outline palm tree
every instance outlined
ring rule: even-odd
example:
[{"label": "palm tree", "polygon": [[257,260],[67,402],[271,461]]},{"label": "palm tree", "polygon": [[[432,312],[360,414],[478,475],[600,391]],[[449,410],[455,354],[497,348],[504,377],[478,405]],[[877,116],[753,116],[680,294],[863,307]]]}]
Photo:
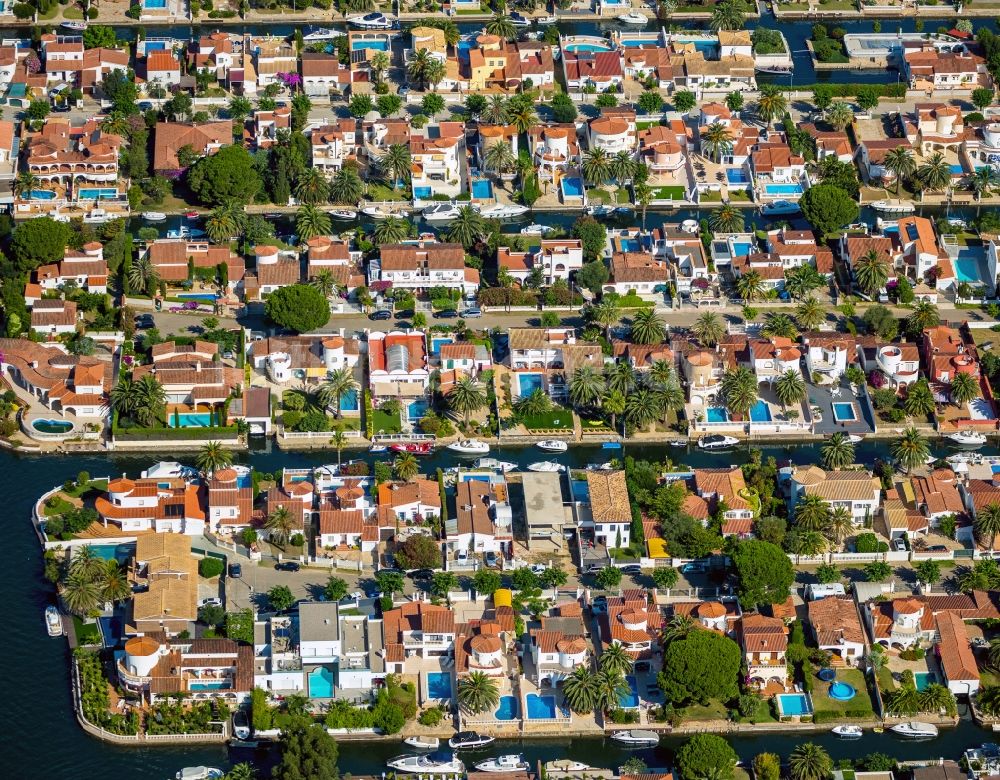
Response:
[{"label": "palm tree", "polygon": [[426,84],[425,89],[428,87],[434,89],[444,79],[447,74],[447,69],[444,62],[436,59],[432,59],[427,66],[425,73]]},{"label": "palm tree", "polygon": [[733,150],[733,139],[729,127],[720,122],[713,122],[700,131],[700,141],[702,154],[716,161]]},{"label": "palm tree", "polygon": [[830,506],[821,496],[814,494],[806,494],[797,504],[795,510],[796,527],[804,531],[823,532],[826,528],[829,521],[830,511]]},{"label": "palm tree", "polygon": [[825,780],[832,772],[832,761],[828,753],[821,747],[811,742],[807,742],[796,747],[792,752],[789,758],[789,773],[791,780]]},{"label": "palm tree", "polygon": [[968,185],[975,195],[977,200],[981,200],[985,197],[989,196],[997,185],[998,179],[991,165],[986,165],[979,168],[967,178]]},{"label": "palm tree", "polygon": [[610,338],[610,328],[620,320],[621,316],[621,308],[612,300],[605,299],[589,309],[588,316],[595,322],[604,328],[606,338]]},{"label": "palm tree", "polygon": [[699,316],[693,325],[692,330],[701,345],[707,347],[713,347],[718,344],[725,334],[726,330],[725,326],[720,317],[715,313],[710,311],[706,311]]},{"label": "palm tree", "polygon": [[323,268],[317,272],[310,282],[311,286],[319,290],[324,297],[328,298],[333,295],[337,288],[337,282],[331,271],[327,268]]},{"label": "palm tree", "polygon": [[550,398],[545,391],[540,388],[535,390],[527,396],[521,396],[515,403],[515,410],[520,414],[529,417],[537,416],[548,412],[551,408],[552,403]]},{"label": "palm tree", "polygon": [[831,511],[825,533],[828,539],[834,546],[839,548],[845,540],[854,530],[854,520],[850,510],[845,506],[841,505],[836,507]]},{"label": "palm tree", "polygon": [[229,241],[238,231],[237,223],[232,209],[226,206],[216,207],[206,218],[204,225],[205,232],[210,241],[219,244]]},{"label": "palm tree", "polygon": [[300,242],[305,242],[314,237],[331,234],[331,220],[329,214],[318,209],[312,205],[304,205],[296,211],[296,229]]},{"label": "palm tree", "polygon": [[634,314],[630,330],[630,337],[634,343],[646,345],[662,343],[666,336],[666,327],[662,319],[652,307],[641,309]]},{"label": "palm tree", "polygon": [[519,103],[511,111],[510,121],[515,126],[519,133],[525,133],[538,122],[538,117],[533,107],[527,104]]},{"label": "palm tree", "polygon": [[515,38],[517,34],[514,24],[509,16],[497,14],[485,24],[485,30],[488,34],[497,36],[506,40],[511,40]]},{"label": "palm tree", "polygon": [[786,272],[784,285],[785,289],[793,298],[800,299],[809,294],[813,290],[828,285],[827,279],[823,276],[811,265],[805,264]]},{"label": "palm tree", "polygon": [[609,162],[609,170],[611,176],[619,186],[626,186],[634,179],[637,168],[637,164],[628,150],[622,150],[613,156]]},{"label": "palm tree", "polygon": [[378,84],[383,81],[384,75],[389,68],[390,62],[388,54],[380,51],[372,55],[369,60],[369,69],[372,75],[374,83]]},{"label": "palm tree", "polygon": [[576,368],[570,378],[568,389],[569,400],[576,409],[585,409],[597,406],[605,389],[605,385],[603,377],[593,365],[584,365]]},{"label": "palm tree", "polygon": [[115,559],[103,561],[103,569],[97,581],[101,590],[101,601],[117,603],[123,602],[132,597],[132,588],[126,572],[121,567]]},{"label": "palm tree", "polygon": [[710,27],[715,32],[722,30],[731,31],[743,28],[746,16],[742,2],[735,0],[724,0],[715,6],[712,12]]},{"label": "palm tree", "polygon": [[611,429],[616,430],[616,421],[618,416],[624,414],[626,407],[626,395],[620,391],[610,389],[605,391],[601,404],[603,411],[611,417]]},{"label": "palm tree", "polygon": [[85,546],[78,549],[72,558],[69,569],[70,574],[74,574],[91,580],[95,580],[104,572],[104,560],[98,556],[89,546]]},{"label": "palm tree", "polygon": [[161,383],[151,374],[146,374],[135,383],[136,403],[132,416],[141,427],[151,427],[163,421],[166,404],[166,393]]},{"label": "palm tree", "polygon": [[501,125],[505,125],[509,124],[511,112],[509,103],[503,95],[493,95],[486,107],[480,115],[480,119],[483,124]]},{"label": "palm tree", "polygon": [[77,616],[84,616],[96,609],[102,598],[101,587],[95,580],[71,570],[61,586],[61,597],[68,610]]},{"label": "palm tree", "polygon": [[904,400],[904,409],[909,416],[914,417],[925,417],[930,415],[934,412],[935,404],[932,392],[926,380],[920,380],[907,388],[907,394]]},{"label": "palm tree", "polygon": [[950,389],[950,394],[952,402],[959,407],[980,396],[979,387],[975,378],[970,374],[962,372],[956,374],[952,381]]},{"label": "palm tree", "polygon": [[761,332],[764,337],[768,339],[782,338],[793,339],[797,337],[798,331],[792,319],[786,314],[778,312],[768,312],[765,318],[764,326]]},{"label": "palm tree", "polygon": [[645,429],[661,416],[661,410],[660,399],[654,390],[644,387],[639,387],[627,396],[625,407],[626,418],[639,429]]},{"label": "palm tree", "polygon": [[907,427],[901,437],[892,444],[891,454],[903,468],[907,471],[924,464],[929,456],[929,448],[925,436],[915,428]]},{"label": "palm tree", "polygon": [[232,453],[218,441],[208,441],[200,448],[195,460],[197,466],[202,473],[210,475],[217,471],[227,468],[232,465],[233,460]]},{"label": "palm tree", "polygon": [[225,776],[225,780],[256,780],[257,772],[253,765],[248,762],[242,762],[233,766]]},{"label": "palm tree", "polygon": [[761,86],[760,95],[757,102],[757,110],[759,115],[768,125],[772,124],[774,120],[784,115],[787,110],[787,99],[783,93],[771,85]]},{"label": "palm tree", "polygon": [[322,403],[324,407],[334,405],[338,419],[342,416],[341,405],[343,396],[357,390],[359,386],[351,369],[345,366],[331,371],[317,393],[318,400]]},{"label": "palm tree", "polygon": [[356,169],[352,167],[342,167],[336,174],[329,186],[329,197],[332,202],[342,204],[357,204],[364,195],[365,187]]},{"label": "palm tree", "polygon": [[977,540],[981,541],[988,537],[989,539],[989,547],[991,554],[994,549],[996,536],[1000,531],[1000,504],[992,502],[977,512],[973,525],[973,529],[975,533]]},{"label": "palm tree", "polygon": [[822,445],[820,458],[823,468],[829,470],[842,469],[855,461],[855,452],[854,445],[846,434],[837,431]]},{"label": "palm tree", "polygon": [[725,204],[714,212],[710,219],[710,226],[713,231],[717,233],[737,233],[742,232],[745,228],[745,222],[742,210],[730,204]]},{"label": "palm tree", "polygon": [[500,175],[511,172],[516,165],[517,159],[512,150],[509,142],[502,140],[498,140],[488,147],[484,159],[484,167],[488,170]]},{"label": "palm tree", "polygon": [[483,385],[470,376],[463,376],[456,381],[448,394],[448,402],[451,409],[455,412],[464,416],[465,425],[468,425],[472,414],[486,406],[487,402],[487,395]]},{"label": "palm tree", "polygon": [[341,464],[341,453],[343,448],[347,445],[348,441],[347,437],[343,430],[338,429],[333,432],[330,443],[337,451],[338,468]]},{"label": "palm tree", "polygon": [[802,330],[807,331],[815,329],[826,320],[826,313],[822,304],[816,299],[811,296],[800,302],[796,308],[795,318]]},{"label": "palm tree", "polygon": [[280,546],[284,545],[289,539],[295,526],[293,516],[286,506],[279,505],[269,514],[264,523],[264,527],[268,532],[269,536],[274,542]]},{"label": "palm tree", "polygon": [[419,472],[419,466],[416,458],[413,453],[403,452],[398,454],[393,463],[393,470],[398,478],[408,482],[414,478]]},{"label": "palm tree", "polygon": [[496,682],[484,673],[479,671],[473,671],[467,676],[460,678],[458,682],[457,698],[460,706],[469,713],[476,714],[493,710],[497,707],[499,700],[499,692]]},{"label": "palm tree", "polygon": [[447,236],[449,241],[460,243],[467,249],[473,247],[483,235],[486,229],[484,219],[469,205],[461,207],[449,226]]},{"label": "palm tree", "polygon": [[329,196],[329,185],[325,176],[320,168],[307,168],[297,179],[295,192],[296,198],[303,203],[314,205],[326,201]]},{"label": "palm tree", "polygon": [[883,160],[883,167],[888,171],[893,174],[896,179],[896,193],[898,197],[903,179],[913,175],[916,170],[916,164],[912,151],[909,147],[901,145],[887,151]]},{"label": "palm tree", "polygon": [[608,672],[614,674],[625,675],[631,673],[634,662],[632,657],[622,644],[615,642],[607,647],[600,655],[598,664],[601,671]]},{"label": "palm tree", "polygon": [[690,615],[684,614],[676,614],[668,621],[661,634],[661,643],[665,646],[675,641],[683,640],[694,631],[699,629],[700,627]]},{"label": "palm tree", "polygon": [[615,673],[603,669],[594,676],[595,704],[595,709],[608,712],[619,708],[621,700],[629,694],[629,687],[623,674]]},{"label": "palm tree", "polygon": [[952,179],[952,174],[950,165],[946,160],[942,152],[933,152],[925,163],[918,167],[916,171],[916,176],[927,190],[944,190],[950,186]]},{"label": "palm tree", "polygon": [[745,301],[752,301],[757,299],[763,297],[765,287],[763,279],[757,270],[750,270],[745,273],[741,273],[735,282],[736,291]]},{"label": "palm tree", "polygon": [[826,120],[835,130],[842,131],[854,121],[854,112],[848,104],[839,100],[833,104],[829,109],[827,113]]},{"label": "palm tree", "polygon": [[806,397],[806,386],[801,374],[798,370],[790,369],[780,376],[774,383],[774,393],[784,408],[800,403]]},{"label": "palm tree", "polygon": [[890,267],[887,256],[872,248],[854,262],[854,274],[859,287],[867,296],[874,297],[885,285],[890,275]]},{"label": "palm tree", "polygon": [[634,388],[636,384],[636,379],[634,370],[628,362],[619,362],[607,366],[605,370],[605,379],[608,390],[619,392],[627,396]]},{"label": "palm tree", "polygon": [[436,61],[431,55],[429,50],[423,49],[419,49],[413,53],[406,66],[407,77],[410,82],[425,86],[428,82],[428,71],[432,63]]},{"label": "palm tree", "polygon": [[635,202],[641,209],[641,227],[645,231],[647,210],[653,198],[654,192],[653,188],[645,183],[637,183],[633,185],[633,191]]},{"label": "palm tree", "polygon": [[399,243],[408,237],[410,233],[410,223],[402,217],[390,216],[385,219],[380,221],[375,225],[372,236],[375,243],[380,246],[386,244],[394,244]]},{"label": "palm tree", "polygon": [[411,159],[409,148],[406,144],[390,144],[390,145],[378,160],[378,167],[384,177],[391,183],[394,190],[398,189],[399,183],[410,181]]},{"label": "palm tree", "polygon": [[748,367],[740,366],[726,372],[723,376],[721,384],[721,392],[726,408],[736,418],[741,419],[746,416],[758,399],[758,385],[756,376]]},{"label": "palm tree", "polygon": [[946,687],[939,683],[931,683],[920,693],[919,702],[920,711],[933,713],[942,712],[950,714],[954,714],[956,705],[954,694]]},{"label": "palm tree", "polygon": [[22,199],[26,199],[30,198],[30,193],[40,187],[40,180],[32,173],[28,170],[23,170],[18,176],[15,182],[14,189],[17,196]]},{"label": "palm tree", "polygon": [[147,253],[134,259],[128,273],[128,282],[131,291],[135,292],[142,291],[148,294],[159,284],[160,278],[156,269]]},{"label": "palm tree", "polygon": [[928,301],[918,301],[914,306],[912,311],[907,320],[907,328],[913,334],[921,334],[925,329],[935,327],[940,323],[940,319],[937,307],[932,303]]},{"label": "palm tree", "polygon": [[587,151],[584,156],[582,167],[584,178],[589,185],[601,185],[608,181],[611,175],[611,161],[606,151],[599,147]]},{"label": "palm tree", "polygon": [[596,696],[594,675],[586,664],[576,667],[572,673],[562,682],[562,690],[565,701],[572,711],[579,714],[586,714],[592,712],[595,706]]},{"label": "palm tree", "polygon": [[131,416],[135,409],[137,401],[137,386],[129,376],[124,375],[120,375],[118,381],[112,388],[109,393],[109,405],[112,410],[118,413],[119,417],[126,416]]}]

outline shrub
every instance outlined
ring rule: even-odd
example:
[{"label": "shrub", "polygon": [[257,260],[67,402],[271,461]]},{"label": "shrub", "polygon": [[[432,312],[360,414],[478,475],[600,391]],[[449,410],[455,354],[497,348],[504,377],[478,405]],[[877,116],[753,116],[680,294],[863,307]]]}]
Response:
[{"label": "shrub", "polygon": [[198,565],[199,575],[204,578],[209,579],[220,576],[224,569],[224,564],[221,559],[213,557],[205,557],[200,560]]}]

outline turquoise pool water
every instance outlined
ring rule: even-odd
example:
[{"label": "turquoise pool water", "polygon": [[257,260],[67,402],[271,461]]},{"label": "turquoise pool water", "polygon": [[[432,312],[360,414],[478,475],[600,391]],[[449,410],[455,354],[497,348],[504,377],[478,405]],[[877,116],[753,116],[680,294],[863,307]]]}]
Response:
[{"label": "turquoise pool water", "polygon": [[829,689],[828,694],[831,698],[840,701],[849,701],[856,696],[856,689],[851,685],[845,682],[839,681],[832,683]]},{"label": "turquoise pool water", "polygon": [[752,244],[748,242],[733,242],[732,246],[733,256],[736,257],[741,257],[749,255],[753,250]]},{"label": "turquoise pool water", "polygon": [[342,394],[340,398],[340,406],[342,411],[359,411],[358,397],[358,393],[357,389],[352,389]]},{"label": "turquoise pool water", "polygon": [[963,249],[953,261],[956,277],[959,282],[974,283],[979,283],[985,280],[986,276],[983,268],[983,264],[980,259],[980,253],[977,251],[969,252]]},{"label": "turquoise pool water", "polygon": [[731,168],[726,170],[726,176],[728,184],[740,184],[744,185],[749,183],[749,178],[746,172],[741,168]]},{"label": "turquoise pool water", "polygon": [[720,423],[727,422],[729,419],[728,413],[725,407],[714,406],[716,407],[706,407],[706,421],[712,423]]},{"label": "turquoise pool water", "polygon": [[924,691],[928,686],[939,682],[936,673],[932,672],[918,672],[914,674],[915,684],[918,691]]},{"label": "turquoise pool water", "polygon": [[833,403],[832,406],[835,420],[839,421],[853,421],[857,419],[857,415],[853,403],[847,402],[842,402],[838,403]]},{"label": "turquoise pool water", "polygon": [[964,167],[960,164],[952,164],[949,166],[950,172],[954,175],[963,175],[965,172]]},{"label": "turquoise pool water", "polygon": [[103,560],[115,560],[121,563],[125,562],[133,555],[135,544],[102,544],[100,545],[89,545],[90,549],[95,556]]},{"label": "turquoise pool water", "polygon": [[413,188],[414,197],[419,200],[426,199],[430,199],[433,195],[432,187],[422,186]]},{"label": "turquoise pool water", "polygon": [[543,383],[542,374],[531,374],[517,373],[518,391],[519,397],[525,397],[530,395],[537,390],[542,389]]},{"label": "turquoise pool water", "polygon": [[32,421],[31,426],[33,429],[41,433],[54,434],[64,434],[73,430],[74,423],[67,420],[49,419],[39,418]]},{"label": "turquoise pool water", "polygon": [[516,697],[511,696],[502,696],[499,700],[499,706],[495,713],[495,719],[503,721],[510,721],[517,718],[518,709]]},{"label": "turquoise pool water", "polygon": [[802,694],[779,694],[777,698],[779,709],[782,715],[789,716],[796,716],[810,714],[812,710],[806,695]]},{"label": "turquoise pool water", "polygon": [[772,418],[768,405],[765,401],[759,399],[749,411],[750,418],[752,422],[770,422]]},{"label": "turquoise pool water", "polygon": [[432,699],[450,699],[452,690],[450,675],[444,672],[429,672],[427,675],[427,689],[428,697]]},{"label": "turquoise pool water", "polygon": [[765,192],[770,195],[792,195],[801,194],[803,191],[801,184],[796,183],[792,184],[782,184],[770,183],[765,185]]},{"label": "turquoise pool water", "polygon": [[182,413],[174,415],[169,415],[169,427],[180,428],[205,427],[212,427],[212,417],[211,413]]},{"label": "turquoise pool water", "polygon": [[626,680],[629,687],[629,693],[619,696],[619,707],[627,709],[633,709],[639,707],[639,697],[637,679],[632,675],[627,675]]},{"label": "turquoise pool water", "polygon": [[193,691],[197,691],[220,690],[229,688],[230,684],[226,681],[215,681],[211,682],[204,682],[190,683],[189,690]]},{"label": "turquoise pool water", "polygon": [[31,190],[28,197],[32,200],[52,200],[56,198],[56,192],[49,190]]},{"label": "turquoise pool water", "polygon": [[431,353],[434,355],[439,355],[441,346],[452,343],[454,341],[450,338],[431,338]]},{"label": "turquoise pool water", "polygon": [[478,199],[491,199],[493,196],[493,191],[492,184],[489,180],[483,179],[477,179],[472,181],[472,197]]},{"label": "turquoise pool water", "polygon": [[186,300],[192,300],[200,302],[210,303],[214,304],[218,297],[215,293],[179,293],[176,297]]},{"label": "turquoise pool water", "polygon": [[413,420],[417,420],[423,417],[426,413],[429,407],[429,403],[424,397],[413,401],[406,406],[408,419]]},{"label": "turquoise pool water", "polygon": [[589,53],[609,51],[611,50],[609,46],[603,44],[591,43],[570,43],[563,47],[564,51],[572,53]]},{"label": "turquoise pool water", "polygon": [[352,50],[364,50],[366,49],[380,51],[384,52],[389,50],[389,42],[383,39],[378,40],[353,40],[351,46]]},{"label": "turquoise pool water", "polygon": [[584,191],[583,183],[581,179],[573,177],[567,177],[562,179],[560,184],[565,197],[580,197],[583,195]]},{"label": "turquoise pool water", "polygon": [[314,669],[308,676],[308,690],[310,698],[332,698],[334,677],[332,671],[325,666]]},{"label": "turquoise pool water", "polygon": [[99,198],[106,199],[116,199],[119,195],[117,188],[82,188],[77,190],[77,197],[82,200],[95,200]]},{"label": "turquoise pool water", "polygon": [[553,719],[556,715],[555,697],[550,695],[542,696],[533,693],[529,693],[526,698],[527,719]]},{"label": "turquoise pool water", "polygon": [[643,243],[640,239],[634,238],[620,238],[619,242],[622,252],[641,252],[643,249]]},{"label": "turquoise pool water", "polygon": [[165,9],[167,6],[167,0],[143,0],[143,5],[145,8],[156,9]]}]

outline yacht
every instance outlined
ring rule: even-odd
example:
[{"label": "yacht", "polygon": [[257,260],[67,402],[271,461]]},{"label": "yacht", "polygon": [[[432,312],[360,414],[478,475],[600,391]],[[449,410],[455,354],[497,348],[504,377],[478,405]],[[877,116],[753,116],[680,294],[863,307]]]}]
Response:
[{"label": "yacht", "polygon": [[901,723],[891,727],[890,731],[899,736],[916,739],[925,738],[932,738],[938,736],[938,729],[935,725],[916,721],[910,721],[905,723]]},{"label": "yacht", "polygon": [[603,205],[596,205],[592,206],[588,206],[585,211],[589,216],[610,216],[614,211],[614,207]]},{"label": "yacht", "polygon": [[447,449],[457,453],[469,455],[475,454],[480,455],[488,453],[490,448],[488,443],[480,441],[476,439],[461,439],[447,446]]},{"label": "yacht", "polygon": [[433,454],[433,444],[430,442],[417,442],[413,443],[396,443],[391,445],[389,449],[394,452],[401,453],[405,452],[415,455],[428,455]]},{"label": "yacht", "polygon": [[479,458],[472,463],[475,468],[493,470],[505,473],[511,471],[516,471],[519,465],[513,462],[500,460],[493,458]]},{"label": "yacht", "polygon": [[616,16],[617,21],[623,24],[630,25],[645,26],[648,21],[647,17],[640,13],[634,11]]},{"label": "yacht", "polygon": [[761,73],[777,75],[790,75],[792,72],[792,68],[785,66],[780,66],[776,65],[772,66],[764,65],[755,65],[755,71]]},{"label": "yacht", "polygon": [[521,229],[520,232],[523,235],[546,235],[553,232],[554,228],[545,225],[534,223]]},{"label": "yacht", "polygon": [[156,223],[165,221],[167,218],[166,214],[161,212],[150,211],[143,213],[142,217],[145,222]]},{"label": "yacht", "polygon": [[449,740],[449,746],[454,749],[472,749],[485,747],[491,744],[496,740],[492,737],[487,735],[482,735],[472,731],[459,732]]},{"label": "yacht", "polygon": [[975,431],[967,430],[949,434],[946,438],[954,443],[965,446],[981,446],[987,443],[986,435]]},{"label": "yacht", "polygon": [[79,32],[85,31],[87,28],[87,23],[82,21],[65,21],[60,24],[61,28],[72,31]]},{"label": "yacht", "polygon": [[108,221],[111,217],[110,213],[105,209],[98,207],[94,207],[85,214],[82,220],[84,224],[102,224]]},{"label": "yacht", "polygon": [[329,216],[334,219],[347,220],[355,219],[357,216],[357,210],[346,208],[339,208],[337,209],[333,209],[328,212]]},{"label": "yacht", "polygon": [[557,760],[546,762],[545,766],[546,770],[561,772],[577,772],[591,770],[590,766],[584,763],[566,759]]},{"label": "yacht", "polygon": [[556,24],[558,20],[556,16],[549,15],[536,18],[537,24],[541,26],[546,26]]},{"label": "yacht", "polygon": [[437,750],[440,746],[440,740],[438,737],[418,736],[411,736],[403,740],[405,744],[418,749]]},{"label": "yacht", "polygon": [[536,443],[536,447],[545,451],[552,452],[565,452],[568,448],[568,443],[562,440],[551,439],[547,440],[543,440]]},{"label": "yacht", "polygon": [[529,211],[528,207],[515,204],[497,204],[480,211],[480,216],[486,219],[512,219],[521,216]]},{"label": "yacht", "polygon": [[863,731],[860,726],[844,724],[845,725],[839,725],[832,729],[832,733],[843,738],[858,738],[863,735]]},{"label": "yacht", "polygon": [[369,447],[369,452],[376,453],[383,453],[388,451],[388,447],[383,444],[372,444],[370,448]]},{"label": "yacht", "polygon": [[884,199],[870,203],[871,207],[875,210],[885,214],[902,215],[911,214],[915,212],[916,208],[914,203],[910,201],[898,199]]},{"label": "yacht", "polygon": [[702,449],[720,449],[737,445],[740,441],[734,437],[716,434],[699,437],[698,442],[698,447]]},{"label": "yacht", "polygon": [[226,775],[222,770],[214,767],[197,766],[186,767],[177,772],[175,776],[177,780],[213,780],[216,778],[222,778]]},{"label": "yacht", "polygon": [[378,12],[372,12],[362,15],[358,15],[347,19],[348,24],[356,29],[369,30],[388,30],[393,29],[396,25],[396,21]]},{"label": "yacht", "polygon": [[463,774],[465,769],[463,762],[453,757],[435,757],[427,755],[404,755],[388,761],[386,766],[399,772],[424,775],[437,774]]},{"label": "yacht", "polygon": [[397,215],[393,211],[385,209],[379,206],[368,206],[361,209],[362,214],[376,220],[384,220]]},{"label": "yacht", "polygon": [[659,742],[659,736],[656,732],[645,730],[621,730],[611,734],[610,739],[626,746],[643,747],[657,745]]},{"label": "yacht", "polygon": [[166,236],[169,239],[179,239],[200,238],[206,236],[205,231],[195,228],[191,228],[185,225],[183,225],[178,228],[168,230]]},{"label": "yacht", "polygon": [[504,754],[475,764],[475,769],[484,772],[489,772],[493,773],[502,772],[519,772],[527,770],[529,766],[523,755],[517,754]]},{"label": "yacht", "polygon": [[519,13],[515,12],[512,12],[509,17],[512,24],[516,27],[529,27],[532,23],[531,19],[525,17]]},{"label": "yacht", "polygon": [[456,218],[460,212],[460,207],[454,203],[438,203],[424,209],[421,213],[421,217],[428,222],[439,222],[450,221]]},{"label": "yacht", "polygon": [[330,28],[317,28],[306,28],[309,30],[303,36],[303,42],[313,42],[333,40],[343,34],[342,31]]},{"label": "yacht", "polygon": [[800,209],[799,205],[794,202],[786,200],[776,200],[763,206],[760,212],[766,216],[773,216],[788,215],[798,213]]},{"label": "yacht", "polygon": [[529,464],[526,468],[530,471],[537,472],[545,472],[554,473],[561,472],[565,470],[564,466],[553,461],[540,461]]},{"label": "yacht", "polygon": [[49,637],[63,636],[64,632],[62,620],[58,610],[55,606],[49,605],[45,610],[45,621]]}]

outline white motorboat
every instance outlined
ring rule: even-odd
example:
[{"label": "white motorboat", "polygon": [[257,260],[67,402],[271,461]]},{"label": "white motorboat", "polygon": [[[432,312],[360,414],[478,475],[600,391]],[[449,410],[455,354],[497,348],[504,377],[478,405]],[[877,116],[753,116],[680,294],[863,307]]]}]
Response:
[{"label": "white motorboat", "polygon": [[556,16],[550,16],[537,17],[536,20],[537,24],[541,26],[545,26],[549,25],[556,24],[558,20]]},{"label": "white motorboat", "polygon": [[62,619],[58,610],[55,606],[49,605],[45,610],[45,620],[49,637],[63,636],[64,632]]},{"label": "white motorboat", "polygon": [[579,772],[591,769],[587,764],[567,759],[557,760],[546,762],[545,769],[550,772],[554,771],[559,772]]},{"label": "white motorboat", "polygon": [[648,21],[647,17],[637,12],[634,11],[616,16],[616,20],[622,24],[631,25],[638,25],[645,26]]},{"label": "white motorboat", "polygon": [[425,208],[421,213],[421,217],[428,222],[439,222],[450,221],[456,218],[460,212],[460,207],[454,203],[439,203]]},{"label": "white motorboat", "polygon": [[964,446],[974,446],[978,447],[986,444],[987,440],[986,435],[975,431],[967,430],[949,434],[946,438],[955,443]]},{"label": "white motorboat", "polygon": [[512,219],[521,216],[529,211],[528,207],[515,204],[498,204],[491,207],[480,210],[480,216],[486,219]]},{"label": "white motorboat", "polygon": [[185,225],[183,225],[178,228],[168,230],[166,236],[169,239],[179,239],[198,238],[206,236],[205,231],[195,228],[191,228]]},{"label": "white motorboat", "polygon": [[788,75],[792,72],[792,68],[784,66],[778,66],[758,65],[754,67],[756,72],[775,75]]},{"label": "white motorboat", "polygon": [[688,440],[682,439],[672,439],[667,442],[669,446],[677,448],[686,448],[688,445]]},{"label": "white motorboat", "polygon": [[394,28],[396,24],[395,20],[390,18],[379,12],[372,12],[367,14],[354,16],[347,19],[347,23],[351,26],[357,29],[370,30],[389,30]]},{"label": "white motorboat", "polygon": [[440,746],[440,740],[438,737],[418,736],[412,736],[404,739],[404,743],[414,748],[432,750],[437,750]]},{"label": "white motorboat", "polygon": [[490,448],[488,443],[475,439],[461,439],[447,446],[447,449],[461,454],[472,455],[482,455],[488,453]]},{"label": "white motorboat", "polygon": [[865,438],[861,435],[855,434],[851,434],[847,436],[847,439],[850,443],[855,444],[860,443]]},{"label": "white motorboat", "polygon": [[882,213],[889,214],[900,215],[911,214],[915,212],[916,208],[914,203],[910,201],[898,199],[885,199],[876,201],[870,204],[873,209]]},{"label": "white motorboat", "polygon": [[379,206],[367,206],[361,209],[361,213],[374,219],[387,219],[394,216],[394,212],[385,209]]},{"label": "white motorboat", "polygon": [[691,219],[687,219],[682,221],[680,228],[685,233],[696,234],[700,232],[700,224],[697,220]]},{"label": "white motorboat", "polygon": [[762,215],[773,216],[788,215],[798,213],[800,209],[799,205],[794,202],[786,200],[776,200],[763,206],[761,210]]},{"label": "white motorboat", "polygon": [[559,464],[554,461],[540,461],[529,464],[527,467],[528,471],[554,473],[565,471],[565,466]]},{"label": "white motorboat", "polygon": [[702,449],[720,449],[734,446],[739,444],[739,440],[734,437],[717,434],[701,436],[698,440],[698,447]]},{"label": "white motorboat", "polygon": [[522,754],[504,754],[475,764],[475,767],[478,771],[496,773],[501,772],[520,772],[528,769],[529,765]]},{"label": "white motorboat", "polygon": [[82,220],[84,224],[102,224],[111,218],[110,212],[102,208],[96,207],[89,210],[84,216]]},{"label": "white motorboat", "polygon": [[916,739],[924,739],[933,738],[938,736],[938,729],[935,725],[916,721],[908,721],[910,722],[901,723],[891,727],[890,731],[899,736]]},{"label": "white motorboat", "polygon": [[481,469],[486,469],[503,472],[514,471],[518,470],[518,464],[512,462],[500,460],[493,458],[480,458],[473,462],[473,467]]},{"label": "white motorboat", "polygon": [[948,456],[945,460],[950,465],[954,466],[959,465],[977,465],[983,462],[983,457],[979,453],[971,452],[963,452]]},{"label": "white motorboat", "polygon": [[534,223],[521,229],[520,232],[523,235],[546,235],[552,232],[555,229],[549,226],[536,223]]},{"label": "white motorboat", "polygon": [[65,21],[60,24],[61,28],[72,31],[79,32],[85,31],[87,28],[87,23],[82,21]]},{"label": "white motorboat", "polygon": [[329,216],[334,219],[347,220],[355,219],[357,216],[357,210],[346,208],[339,208],[337,209],[333,209],[328,212]]},{"label": "white motorboat", "polygon": [[177,780],[213,780],[216,778],[222,778],[226,775],[222,770],[214,767],[197,766],[186,767],[177,772],[175,776]]},{"label": "white motorboat", "polygon": [[496,738],[486,735],[482,735],[476,732],[470,731],[459,732],[449,740],[449,746],[454,749],[473,749],[485,747],[493,743]]},{"label": "white motorboat", "polygon": [[858,738],[864,735],[861,727],[855,725],[843,724],[832,729],[832,733],[843,738]]},{"label": "white motorboat", "polygon": [[516,27],[529,27],[532,23],[531,19],[525,17],[519,13],[513,11],[509,16],[511,23]]},{"label": "white motorboat", "polygon": [[303,42],[315,42],[332,40],[342,35],[344,32],[329,28],[311,28],[303,36]]},{"label": "white motorboat", "polygon": [[436,758],[426,755],[403,755],[387,762],[387,767],[398,772],[424,775],[439,774],[463,774],[465,769],[463,762],[454,757],[446,758]]},{"label": "white motorboat", "polygon": [[568,448],[568,443],[562,440],[551,439],[547,440],[543,440],[536,443],[536,447],[545,451],[552,452],[565,452]]},{"label": "white motorboat", "polygon": [[608,216],[614,213],[614,207],[603,205],[593,205],[586,208],[586,213],[591,216]]},{"label": "white motorboat", "polygon": [[143,220],[147,222],[153,223],[164,222],[167,218],[167,214],[160,212],[151,211],[149,212],[144,212],[142,216]]},{"label": "white motorboat", "polygon": [[626,746],[642,747],[647,746],[658,745],[660,737],[656,732],[645,730],[621,730],[611,734],[610,739]]}]

